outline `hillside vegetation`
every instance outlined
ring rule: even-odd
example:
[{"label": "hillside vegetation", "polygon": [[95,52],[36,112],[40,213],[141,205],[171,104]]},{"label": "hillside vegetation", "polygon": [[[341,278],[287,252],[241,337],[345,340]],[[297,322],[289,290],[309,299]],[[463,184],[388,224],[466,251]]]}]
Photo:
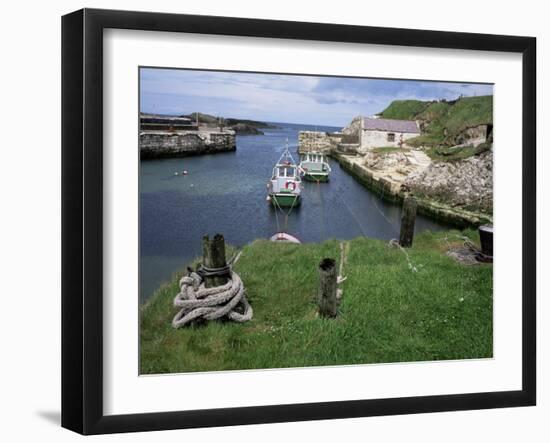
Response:
[{"label": "hillside vegetation", "polygon": [[492,124],[493,118],[493,96],[481,96],[477,97],[463,97],[453,101],[436,101],[398,100],[393,102],[379,115],[384,118],[395,119],[417,120],[421,122],[422,135],[407,141],[408,145],[433,147],[444,146],[452,146],[457,144],[457,138],[465,129],[484,124]]},{"label": "hillside vegetation", "polygon": [[200,123],[216,126],[221,122],[228,126],[240,124],[258,128],[274,128],[275,126],[271,124],[265,122],[247,119],[225,118],[208,114],[194,112],[187,115],[180,115],[183,117],[190,118],[194,123],[197,119],[197,115]]},{"label": "hillside vegetation", "polygon": [[391,103],[380,115],[381,117],[390,119],[413,120],[415,119],[415,116],[419,114],[428,106],[429,102],[422,101],[418,100],[396,100]]},{"label": "hillside vegetation", "polygon": [[293,367],[478,358],[492,358],[492,264],[466,266],[445,255],[448,247],[462,244],[461,234],[477,241],[476,231],[426,232],[415,237],[414,247],[408,250],[411,265],[401,250],[389,247],[385,241],[368,238],[351,240],[344,270],[347,279],[343,284],[343,296],[338,317],[331,320],[318,317],[316,313],[316,297],[318,285],[318,264],[323,257],[340,257],[339,241],[296,245],[257,241],[244,247],[242,255],[235,268],[245,284],[248,299],[254,310],[253,320],[243,324],[220,321],[174,330],[170,323],[177,310],[173,306],[173,299],[178,291],[178,275],[158,290],[140,310],[140,373],[145,374],[204,371]]}]

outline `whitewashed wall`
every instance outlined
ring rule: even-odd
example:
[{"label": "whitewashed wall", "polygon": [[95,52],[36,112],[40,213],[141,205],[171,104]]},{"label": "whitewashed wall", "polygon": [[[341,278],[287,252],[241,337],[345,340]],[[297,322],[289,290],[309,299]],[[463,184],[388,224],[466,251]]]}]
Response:
[{"label": "whitewashed wall", "polygon": [[388,141],[388,136],[389,132],[376,130],[362,130],[361,139],[361,152],[365,152],[369,149],[377,147],[400,147],[401,136],[403,141],[405,141],[418,136],[420,134],[394,132],[395,136],[393,142]]}]

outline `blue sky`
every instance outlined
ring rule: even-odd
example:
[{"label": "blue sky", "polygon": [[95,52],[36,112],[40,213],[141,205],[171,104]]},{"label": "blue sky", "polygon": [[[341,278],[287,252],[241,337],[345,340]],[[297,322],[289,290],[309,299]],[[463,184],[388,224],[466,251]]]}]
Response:
[{"label": "blue sky", "polygon": [[344,126],[356,115],[368,116],[384,110],[394,99],[453,99],[459,96],[492,95],[493,85],[464,83],[331,77],[205,71],[141,68],[140,73],[141,111],[162,114],[186,114],[196,111],[226,117],[245,118],[263,121],[313,124],[332,126]]}]

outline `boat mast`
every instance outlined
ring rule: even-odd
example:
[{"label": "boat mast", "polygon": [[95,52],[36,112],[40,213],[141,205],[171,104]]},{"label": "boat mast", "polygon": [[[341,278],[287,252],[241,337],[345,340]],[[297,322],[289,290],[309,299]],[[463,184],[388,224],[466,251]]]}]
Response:
[{"label": "boat mast", "polygon": [[296,164],[289,150],[288,145],[288,139],[287,137],[285,145],[285,149],[277,163],[277,164],[281,164],[283,160],[287,160],[291,163],[290,164],[294,165]]}]

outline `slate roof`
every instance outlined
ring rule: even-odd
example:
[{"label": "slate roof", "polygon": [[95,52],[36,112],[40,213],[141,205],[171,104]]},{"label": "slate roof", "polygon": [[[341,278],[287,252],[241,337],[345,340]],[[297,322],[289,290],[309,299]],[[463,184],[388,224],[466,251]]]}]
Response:
[{"label": "slate roof", "polygon": [[376,130],[392,132],[413,133],[420,134],[420,130],[419,130],[415,121],[407,120],[384,119],[378,118],[368,118],[364,117],[363,120],[363,128],[367,130]]}]

